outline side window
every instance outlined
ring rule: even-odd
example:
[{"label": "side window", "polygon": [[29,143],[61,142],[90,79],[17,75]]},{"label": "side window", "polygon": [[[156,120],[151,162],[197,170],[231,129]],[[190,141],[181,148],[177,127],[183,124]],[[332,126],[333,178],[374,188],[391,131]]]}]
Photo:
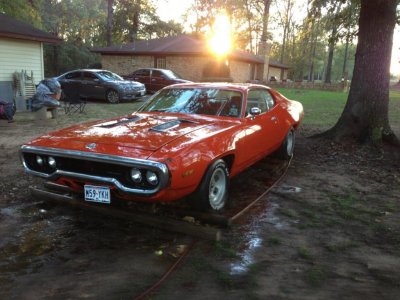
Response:
[{"label": "side window", "polygon": [[93,74],[89,72],[84,72],[83,75],[83,80],[90,81],[94,81],[94,79],[98,78]]},{"label": "side window", "polygon": [[77,80],[80,79],[81,72],[72,72],[70,73],[69,73],[65,75],[65,79]]},{"label": "side window", "polygon": [[164,77],[162,72],[161,72],[157,70],[153,70],[152,72],[152,76],[155,77]]},{"label": "side window", "polygon": [[268,111],[269,110],[275,105],[275,101],[271,94],[267,91],[262,91],[263,95],[264,98],[268,107]]},{"label": "side window", "polygon": [[142,70],[138,70],[134,72],[134,75],[139,76],[149,76],[150,74],[150,70],[144,69],[140,69]]},{"label": "side window", "polygon": [[269,109],[268,108],[266,101],[264,97],[264,94],[262,90],[256,90],[258,89],[254,90],[250,90],[248,93],[247,98],[247,103],[246,112],[249,112],[252,107],[256,107],[260,108],[261,112],[265,112]]}]

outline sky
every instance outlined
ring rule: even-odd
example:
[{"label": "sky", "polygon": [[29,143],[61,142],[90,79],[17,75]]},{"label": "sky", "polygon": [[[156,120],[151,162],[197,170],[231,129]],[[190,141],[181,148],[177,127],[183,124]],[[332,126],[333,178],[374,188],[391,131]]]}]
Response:
[{"label": "sky", "polygon": [[[194,2],[191,0],[153,0],[158,10],[157,9],[158,14],[163,21],[174,20],[179,21],[184,13],[190,6]],[[400,27],[396,25],[393,41],[393,45],[391,63],[391,73],[399,77],[400,77]]]}]

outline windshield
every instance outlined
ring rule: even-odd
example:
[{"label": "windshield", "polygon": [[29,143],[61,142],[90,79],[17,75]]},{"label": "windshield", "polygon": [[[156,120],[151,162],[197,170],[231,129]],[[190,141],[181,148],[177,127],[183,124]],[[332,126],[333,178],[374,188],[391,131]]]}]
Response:
[{"label": "windshield", "polygon": [[200,114],[220,116],[240,117],[242,109],[242,94],[240,91],[212,88],[171,88],[169,89],[165,89],[154,95],[155,96],[138,111],[145,112],[166,112],[190,114]]},{"label": "windshield", "polygon": [[172,72],[174,71],[168,70],[166,70],[164,71],[167,76],[172,79],[181,79],[181,76],[176,73]]},{"label": "windshield", "polygon": [[116,74],[111,72],[105,71],[101,71],[96,73],[104,80],[107,81],[120,80],[124,80],[123,78]]}]

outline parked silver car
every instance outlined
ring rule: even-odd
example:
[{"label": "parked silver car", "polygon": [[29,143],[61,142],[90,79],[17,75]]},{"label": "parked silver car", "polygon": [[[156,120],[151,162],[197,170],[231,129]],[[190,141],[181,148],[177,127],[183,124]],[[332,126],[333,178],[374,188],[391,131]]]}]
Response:
[{"label": "parked silver car", "polygon": [[82,98],[106,100],[111,103],[117,103],[124,100],[132,100],[144,96],[146,93],[145,85],[139,82],[126,80],[111,71],[98,69],[82,69],[71,71],[57,77],[56,78],[61,84],[63,91],[67,91],[72,90]]}]

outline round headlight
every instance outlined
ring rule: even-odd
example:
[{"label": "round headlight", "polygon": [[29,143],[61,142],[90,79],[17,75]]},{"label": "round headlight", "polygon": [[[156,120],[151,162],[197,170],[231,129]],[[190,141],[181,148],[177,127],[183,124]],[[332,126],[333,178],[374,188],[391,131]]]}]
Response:
[{"label": "round headlight", "polygon": [[36,162],[39,166],[43,166],[43,164],[44,162],[42,157],[40,156],[36,156]]},{"label": "round headlight", "polygon": [[131,168],[130,175],[132,180],[136,183],[140,183],[142,180],[142,175],[139,169],[133,168],[132,170]]},{"label": "round headlight", "polygon": [[50,156],[49,158],[48,156],[48,164],[51,168],[55,168],[56,166],[56,162],[55,158]]},{"label": "round headlight", "polygon": [[159,181],[158,177],[156,173],[152,171],[147,171],[146,174],[146,178],[148,183],[154,186],[158,184],[159,182]]}]

